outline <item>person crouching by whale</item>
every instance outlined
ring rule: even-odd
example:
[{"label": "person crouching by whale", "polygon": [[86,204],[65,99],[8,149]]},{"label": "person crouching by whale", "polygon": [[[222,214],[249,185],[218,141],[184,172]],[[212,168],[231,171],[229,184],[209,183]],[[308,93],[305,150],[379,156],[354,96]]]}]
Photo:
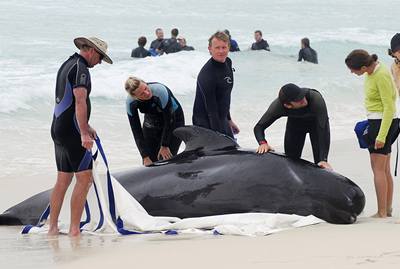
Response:
[{"label": "person crouching by whale", "polygon": [[262,154],[267,152],[273,150],[265,138],[264,130],[281,117],[287,117],[287,121],[284,142],[285,155],[294,158],[301,158],[302,151],[304,146],[306,134],[309,133],[313,152],[314,162],[319,166],[323,168],[332,169],[329,163],[327,162],[330,144],[330,134],[329,119],[326,105],[322,96],[317,90],[305,88],[301,88],[294,84],[290,83],[283,86],[279,92],[279,96],[270,105],[268,109],[259,121],[254,128],[254,133],[259,145],[257,153]]},{"label": "person crouching by whale", "polygon": [[[158,160],[166,160],[177,154],[180,145],[182,141],[173,135],[172,132],[175,128],[184,126],[184,114],[181,106],[168,87],[158,82],[153,82],[147,83],[136,77],[129,77],[125,83],[125,88],[128,94],[126,105],[127,112],[129,121],[134,138],[143,160],[143,165],[147,166]],[[144,121],[142,128],[139,116],[139,111],[144,114]]]},{"label": "person crouching by whale", "polygon": [[351,52],[345,59],[345,64],[351,72],[358,76],[366,75],[364,85],[365,99],[364,103],[366,109],[369,127],[365,137],[370,155],[370,162],[374,177],[374,181],[377,198],[378,212],[371,217],[384,218],[392,216],[393,182],[393,178],[391,174],[390,164],[391,146],[398,136],[399,121],[396,114],[396,105],[397,93],[390,72],[383,64],[378,61],[378,56],[375,54],[370,55],[367,51],[359,49]]}]

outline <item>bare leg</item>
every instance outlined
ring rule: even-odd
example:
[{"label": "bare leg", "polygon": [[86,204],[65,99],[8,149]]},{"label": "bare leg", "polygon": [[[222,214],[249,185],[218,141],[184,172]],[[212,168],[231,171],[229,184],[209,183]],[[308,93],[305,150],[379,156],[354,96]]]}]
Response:
[{"label": "bare leg", "polygon": [[387,197],[388,189],[385,168],[386,170],[386,162],[388,158],[387,155],[373,153],[370,154],[371,166],[373,171],[374,177],[374,181],[377,198],[378,212],[371,217],[385,218],[387,215]]},{"label": "bare leg", "polygon": [[391,170],[390,165],[391,167],[390,156],[392,155],[388,154],[388,158],[386,162],[386,169],[385,169],[387,184],[387,215],[388,217],[392,217],[392,209],[393,191],[393,178],[391,174]]},{"label": "bare leg", "polygon": [[86,200],[87,194],[91,185],[92,181],[93,181],[92,170],[87,170],[80,172],[76,173],[76,183],[72,194],[71,201],[71,218],[69,234],[71,236],[79,236],[80,232],[80,222],[82,214]]},{"label": "bare leg", "polygon": [[57,177],[57,181],[53,189],[50,199],[50,214],[49,219],[50,219],[48,235],[56,235],[59,233],[58,226],[58,219],[64,198],[66,192],[71,182],[74,173],[58,172]]}]

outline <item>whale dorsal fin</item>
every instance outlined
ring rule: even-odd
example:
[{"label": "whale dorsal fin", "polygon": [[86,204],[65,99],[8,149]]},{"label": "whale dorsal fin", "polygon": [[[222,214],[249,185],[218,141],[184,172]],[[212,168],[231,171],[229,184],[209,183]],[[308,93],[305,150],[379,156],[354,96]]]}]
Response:
[{"label": "whale dorsal fin", "polygon": [[177,128],[173,131],[174,135],[181,139],[185,142],[185,151],[200,150],[205,150],[209,151],[216,150],[231,148],[238,148],[239,146],[233,139],[225,135],[215,131],[197,126],[185,126]]}]

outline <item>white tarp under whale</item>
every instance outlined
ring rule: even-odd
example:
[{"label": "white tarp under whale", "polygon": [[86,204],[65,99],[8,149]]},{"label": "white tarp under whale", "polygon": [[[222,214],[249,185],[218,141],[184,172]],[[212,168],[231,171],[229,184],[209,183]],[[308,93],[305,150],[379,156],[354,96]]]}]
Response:
[{"label": "white tarp under whale", "polygon": [[[149,215],[136,199],[109,173],[107,161],[100,143],[96,141],[103,161],[95,161],[93,166],[94,182],[88,194],[87,200],[81,222],[81,229],[83,233],[102,234],[121,234],[164,233],[168,234],[191,233],[242,235],[256,236],[269,234],[284,230],[326,222],[311,215],[307,217],[296,215],[265,213],[243,213],[181,219],[174,217],[156,217]],[[60,233],[68,233],[70,215],[69,208],[73,181],[65,197],[59,220]],[[37,226],[28,225],[23,228],[22,233],[46,233],[48,229],[47,220],[50,210],[49,206],[42,215]]]}]

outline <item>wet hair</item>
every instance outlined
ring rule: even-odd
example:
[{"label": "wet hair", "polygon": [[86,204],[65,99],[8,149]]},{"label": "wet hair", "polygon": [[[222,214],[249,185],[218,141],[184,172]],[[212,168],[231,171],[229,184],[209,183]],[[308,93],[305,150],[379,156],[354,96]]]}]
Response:
[{"label": "wet hair", "polygon": [[147,41],[146,37],[142,36],[138,38],[138,45],[144,47],[146,45]]},{"label": "wet hair", "polygon": [[227,29],[226,28],[223,32],[229,37],[230,40],[231,38],[230,31]]},{"label": "wet hair", "polygon": [[175,28],[171,30],[171,36],[176,37],[178,36],[179,32],[177,28]]},{"label": "wet hair", "polygon": [[254,32],[256,34],[257,33],[261,34],[259,35],[262,36],[262,32],[259,30],[257,30]]},{"label": "wet hair", "polygon": [[375,54],[370,55],[367,51],[361,49],[358,49],[354,50],[346,57],[345,62],[348,68],[356,70],[360,70],[363,66],[368,67],[370,66],[378,60],[378,56]]},{"label": "wet hair", "polygon": [[135,93],[134,93],[138,88],[141,82],[146,83],[141,79],[133,76],[129,76],[125,83],[125,89],[130,96],[134,97]]},{"label": "wet hair", "polygon": [[306,38],[301,39],[301,42],[304,46],[305,47],[307,48],[310,47],[310,40],[309,39],[305,37]]},{"label": "wet hair", "polygon": [[213,39],[215,38],[228,44],[228,47],[230,47],[230,40],[229,36],[225,33],[225,30],[224,32],[220,31],[218,31],[212,35],[209,39],[208,42],[209,42],[209,46],[211,46],[212,42]]}]

